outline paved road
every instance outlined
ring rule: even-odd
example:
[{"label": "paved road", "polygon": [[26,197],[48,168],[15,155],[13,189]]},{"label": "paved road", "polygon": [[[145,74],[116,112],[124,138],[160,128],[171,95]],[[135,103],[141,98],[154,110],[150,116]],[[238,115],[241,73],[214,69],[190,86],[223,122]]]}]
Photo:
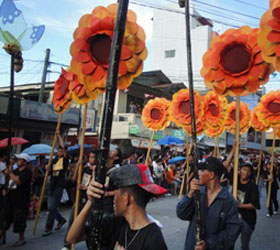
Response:
[{"label": "paved road", "polygon": [[[163,233],[169,250],[178,250],[183,249],[186,234],[188,225],[188,222],[182,221],[177,218],[175,212],[176,205],[178,200],[177,197],[166,197],[153,201],[148,206],[148,212],[161,222],[163,225]],[[256,227],[252,237],[251,249],[256,250],[280,250],[280,214],[272,217],[273,218],[266,218],[265,215],[267,211],[265,207],[264,192],[263,192],[261,201],[262,209],[258,211],[258,219]],[[64,227],[59,231],[54,233],[50,236],[46,237],[42,237],[41,234],[43,232],[44,224],[46,217],[46,213],[42,211],[42,218],[40,218],[36,235],[33,237],[31,233],[34,221],[32,220],[28,221],[28,227],[26,233],[27,244],[17,249],[24,250],[60,250],[63,245],[63,238],[65,233],[66,227]],[[1,250],[15,249],[11,246],[16,240],[16,235],[10,231],[9,231],[6,245],[0,247]],[[86,249],[84,244],[82,242],[75,247],[78,250]],[[62,211],[66,219],[69,213],[69,208],[65,209]],[[240,239],[238,239],[236,243],[235,249],[240,250]],[[278,195],[278,200],[280,200],[280,195]]]}]

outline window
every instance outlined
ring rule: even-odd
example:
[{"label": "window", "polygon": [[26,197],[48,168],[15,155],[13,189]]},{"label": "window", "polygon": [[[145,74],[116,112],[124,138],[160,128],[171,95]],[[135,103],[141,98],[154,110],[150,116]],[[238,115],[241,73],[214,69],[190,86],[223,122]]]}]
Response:
[{"label": "window", "polygon": [[166,50],[165,53],[164,57],[167,58],[174,58],[175,56],[175,50]]}]

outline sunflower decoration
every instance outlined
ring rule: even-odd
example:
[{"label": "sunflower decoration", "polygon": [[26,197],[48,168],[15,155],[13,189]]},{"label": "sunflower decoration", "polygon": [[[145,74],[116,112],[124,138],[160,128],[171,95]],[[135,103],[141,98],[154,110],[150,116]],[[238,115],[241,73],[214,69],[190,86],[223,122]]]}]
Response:
[{"label": "sunflower decoration", "polygon": [[272,91],[262,97],[260,103],[258,104],[257,115],[259,119],[265,126],[269,126],[273,127],[278,126],[280,125],[280,90],[276,90],[278,91]]},{"label": "sunflower decoration", "polygon": [[204,132],[208,137],[213,138],[219,137],[221,135],[225,132],[225,125],[223,126],[214,128],[212,127],[207,127]]},{"label": "sunflower decoration", "polygon": [[168,109],[170,102],[164,98],[157,98],[149,100],[143,109],[141,118],[145,127],[151,130],[156,131],[165,129],[170,123],[168,111]]},{"label": "sunflower decoration", "polygon": [[252,29],[248,26],[244,26],[238,29],[230,29],[221,35],[212,39],[210,49],[203,55],[203,66],[201,70],[201,74],[204,78],[205,84],[209,89],[213,89],[218,95],[243,96],[257,91],[260,85],[265,84],[269,79],[269,75],[275,71],[272,66],[264,61],[261,52],[261,48],[258,46],[257,41],[259,29]]},{"label": "sunflower decoration", "polygon": [[[251,112],[249,108],[247,103],[244,103],[240,102],[240,134],[242,134],[244,133],[250,128]],[[235,134],[236,123],[235,119],[236,107],[236,102],[233,102],[229,104],[229,115],[225,125],[226,129],[227,129],[231,132],[229,133]]]},{"label": "sunflower decoration", "polygon": [[61,71],[61,73],[59,77],[55,83],[54,89],[53,100],[53,105],[56,113],[63,113],[70,105],[73,99],[72,100],[72,95],[69,88],[70,83],[72,80],[72,73],[70,72],[68,72],[62,68]]},{"label": "sunflower decoration", "polygon": [[251,114],[251,126],[257,131],[261,132],[263,131],[267,131],[270,127],[271,126],[267,126],[261,121],[260,121],[257,115],[257,111],[259,106],[256,107],[255,106]]},{"label": "sunflower decoration", "polygon": [[[81,17],[78,27],[73,34],[74,40],[70,48],[70,52],[72,57],[71,64],[71,69],[78,77],[80,83],[84,84],[87,89],[91,91],[104,92],[107,78],[111,45],[116,19],[118,4],[111,4],[107,8],[100,6],[95,8],[91,14],[87,14]],[[136,22],[137,18],[135,12],[128,10],[126,26],[122,47],[119,69],[118,76],[118,88],[123,90],[129,87],[135,77],[139,76],[142,72],[143,68],[143,62],[147,56],[147,49],[145,45],[145,31]]]},{"label": "sunflower decoration", "polygon": [[258,43],[261,49],[261,54],[263,58],[267,63],[271,63],[278,72],[280,72],[280,52],[279,54],[280,48],[280,0],[271,0],[270,3],[270,8],[263,15],[260,22],[260,30],[258,38]]},{"label": "sunflower decoration", "polygon": [[205,120],[205,124],[206,128],[216,128],[214,129],[219,130],[218,128],[224,127],[225,124],[228,117],[228,102],[225,96],[218,95],[214,93],[216,92],[210,91],[204,96],[204,101],[205,107],[204,105]]},{"label": "sunflower decoration", "polygon": [[[191,126],[191,120],[190,103],[190,99],[189,90],[185,89],[181,89],[181,90],[174,94],[172,98],[172,101],[169,107],[169,113],[171,118],[170,119],[175,122],[178,127],[186,127]],[[203,97],[199,95],[199,91],[194,91],[195,113],[195,117],[197,125],[198,124],[202,118],[204,114],[204,104]]]},{"label": "sunflower decoration", "polygon": [[274,128],[276,129],[274,130],[275,132],[276,137],[279,139],[280,139],[280,127],[279,126]]},{"label": "sunflower decoration", "polygon": [[[205,118],[204,116],[197,122],[196,120],[196,133],[198,136],[202,134],[203,132],[204,134],[205,128]],[[187,135],[191,135],[192,133],[192,125],[185,127],[183,127],[184,131]]]}]

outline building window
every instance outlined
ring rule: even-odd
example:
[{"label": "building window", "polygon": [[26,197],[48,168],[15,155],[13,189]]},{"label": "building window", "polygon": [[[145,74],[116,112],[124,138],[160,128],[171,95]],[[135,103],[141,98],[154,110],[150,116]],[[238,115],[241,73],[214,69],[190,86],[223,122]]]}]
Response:
[{"label": "building window", "polygon": [[174,58],[175,56],[175,50],[166,50],[164,56],[166,58]]}]

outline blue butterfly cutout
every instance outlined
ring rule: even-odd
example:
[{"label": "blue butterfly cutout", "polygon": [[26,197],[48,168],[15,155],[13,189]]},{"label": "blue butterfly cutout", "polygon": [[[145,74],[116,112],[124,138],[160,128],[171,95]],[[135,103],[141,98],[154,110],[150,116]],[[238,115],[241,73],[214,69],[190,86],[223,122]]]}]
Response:
[{"label": "blue butterfly cutout", "polygon": [[14,0],[3,0],[3,1],[0,7],[0,41],[6,44],[6,43],[11,44],[15,44],[19,46],[21,50],[28,50],[34,46],[41,38],[43,34],[45,29],[45,25],[34,26],[27,28],[27,25],[23,17],[21,10],[17,9],[13,1]]}]

